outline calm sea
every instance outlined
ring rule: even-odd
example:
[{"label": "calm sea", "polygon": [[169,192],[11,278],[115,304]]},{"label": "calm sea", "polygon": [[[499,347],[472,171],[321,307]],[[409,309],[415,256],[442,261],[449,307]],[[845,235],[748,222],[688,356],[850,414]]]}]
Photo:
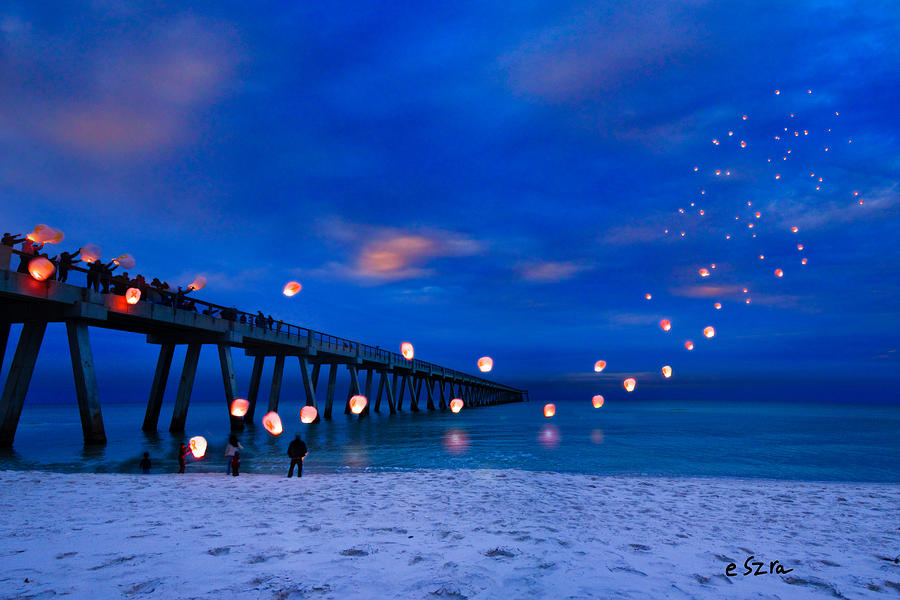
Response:
[{"label": "calm sea", "polygon": [[[595,410],[588,401],[580,403],[558,402],[556,417],[545,419],[537,402],[464,410],[460,413],[426,412],[375,416],[362,420],[337,413],[333,421],[302,426],[297,418],[300,406],[284,402],[281,413],[286,432],[275,438],[258,425],[241,432],[243,472],[282,473],[287,467],[286,447],[296,433],[301,433],[311,450],[305,464],[306,472],[377,471],[454,468],[515,468],[531,470],[620,475],[745,477],[778,479],[900,482],[900,406],[783,403],[617,402]],[[166,429],[172,406],[163,406],[160,433],[148,435],[141,431],[144,404],[104,404],[103,413],[109,443],[104,447],[83,447],[76,403],[61,405],[26,403],[13,450],[0,450],[0,469],[41,469],[68,472],[137,472],[142,452],[149,451],[155,473],[176,471],[178,442],[196,434],[208,438],[208,455],[201,460],[187,459],[189,472],[224,472],[224,452],[229,426],[224,402],[193,402],[190,407],[185,438],[170,435]]]}]

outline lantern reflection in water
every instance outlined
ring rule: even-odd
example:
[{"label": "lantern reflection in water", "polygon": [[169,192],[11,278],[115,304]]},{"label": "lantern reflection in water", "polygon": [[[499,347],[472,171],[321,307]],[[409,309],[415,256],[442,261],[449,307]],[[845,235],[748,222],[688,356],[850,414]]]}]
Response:
[{"label": "lantern reflection in water", "polygon": [[448,453],[456,455],[464,454],[469,449],[470,445],[469,437],[465,430],[453,428],[446,431],[443,437],[442,443],[444,448]]},{"label": "lantern reflection in water", "polygon": [[544,448],[551,449],[555,448],[560,443],[560,436],[559,429],[554,425],[547,424],[547,425],[542,426],[538,436],[538,441]]}]

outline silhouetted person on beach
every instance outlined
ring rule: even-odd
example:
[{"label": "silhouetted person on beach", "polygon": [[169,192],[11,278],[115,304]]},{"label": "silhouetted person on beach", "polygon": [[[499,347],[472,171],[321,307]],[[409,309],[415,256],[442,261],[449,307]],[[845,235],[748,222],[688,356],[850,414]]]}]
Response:
[{"label": "silhouetted person on beach", "polygon": [[232,434],[229,438],[229,442],[225,450],[225,456],[227,463],[226,474],[232,474],[232,466],[234,457],[236,453],[244,447],[239,442],[237,437]]},{"label": "silhouetted person on beach", "polygon": [[81,254],[81,249],[79,249],[73,253],[63,252],[58,256],[57,273],[57,279],[61,282],[66,282],[67,280],[69,270],[74,263],[81,262],[77,257]]},{"label": "silhouetted person on beach", "polygon": [[18,244],[26,240],[25,235],[19,234],[14,235],[10,233],[4,233],[2,239],[1,244],[6,246],[13,247]]},{"label": "silhouetted person on beach", "polygon": [[298,433],[295,438],[289,445],[287,453],[291,460],[289,471],[287,476],[288,478],[292,477],[294,467],[297,466],[298,470],[298,477],[302,477],[303,460],[308,452],[307,446]]},{"label": "silhouetted person on beach", "polygon": [[190,452],[189,447],[183,443],[180,444],[179,457],[178,459],[179,463],[179,469],[178,473],[182,474],[185,473],[185,461],[186,457]]},{"label": "silhouetted person on beach", "polygon": [[239,475],[240,463],[240,452],[235,452],[232,461],[232,475],[236,477]]},{"label": "silhouetted person on beach", "polygon": [[149,452],[144,452],[143,457],[140,463],[140,467],[144,474],[149,474],[151,466],[151,462],[149,458]]}]

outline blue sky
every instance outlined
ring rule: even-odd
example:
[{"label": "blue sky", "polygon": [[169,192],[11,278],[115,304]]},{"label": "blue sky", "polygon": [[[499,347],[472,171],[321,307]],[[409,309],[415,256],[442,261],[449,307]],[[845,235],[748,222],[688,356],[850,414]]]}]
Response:
[{"label": "blue sky", "polygon": [[[898,206],[900,73],[900,12],[893,2],[697,2],[397,3],[206,3],[1,3],[0,22],[0,222],[4,231],[28,231],[38,222],[61,228],[72,247],[95,242],[111,255],[129,251],[138,260],[134,272],[185,285],[201,272],[210,280],[201,297],[385,347],[413,340],[420,358],[469,371],[485,353],[495,357],[494,378],[537,391],[540,397],[619,393],[622,377],[637,375],[640,392],[714,397],[772,385],[797,398],[897,397],[900,281]],[[94,337],[96,361],[133,374],[143,391],[152,375],[152,351],[139,338],[96,331]],[[38,374],[66,370],[63,329],[49,331]],[[290,278],[303,283],[302,294],[287,300],[279,291]],[[214,385],[217,366],[210,352],[202,373]],[[32,395],[51,395],[55,387],[39,377]],[[661,365],[672,364],[676,375],[662,387]],[[590,366],[602,357],[610,366],[598,377]],[[696,271],[713,263],[718,267],[702,281]],[[656,326],[664,316],[674,323],[667,335]],[[706,324],[718,330],[712,341],[701,338]],[[110,373],[107,388],[128,387]],[[687,338],[698,345],[690,354],[681,347]]]}]

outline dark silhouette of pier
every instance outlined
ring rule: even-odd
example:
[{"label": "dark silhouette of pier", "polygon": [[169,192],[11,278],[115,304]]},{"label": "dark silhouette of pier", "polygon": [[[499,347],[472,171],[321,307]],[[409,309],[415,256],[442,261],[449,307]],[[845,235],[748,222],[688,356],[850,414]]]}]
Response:
[{"label": "dark silhouette of pier", "polygon": [[[249,410],[243,418],[230,417],[232,430],[239,430],[254,419],[265,358],[274,357],[273,377],[266,411],[278,411],[286,358],[297,359],[308,406],[316,406],[321,418],[332,419],[337,373],[342,366],[349,372],[349,388],[343,410],[350,415],[349,397],[363,393],[370,401],[358,418],[367,417],[370,408],[380,414],[384,401],[391,415],[403,409],[406,395],[410,411],[419,411],[421,401],[428,411],[448,410],[451,398],[462,398],[467,408],[527,400],[528,392],[416,359],[407,361],[401,354],[286,323],[259,322],[253,314],[191,298],[186,304],[183,295],[142,286],[147,293],[138,303],[128,304],[125,295],[99,293],[89,288],[53,280],[38,281],[30,275],[10,270],[11,258],[22,254],[8,246],[0,246],[0,367],[2,363],[12,323],[23,325],[0,401],[0,446],[11,446],[48,322],[64,322],[66,327],[85,444],[104,444],[106,440],[89,336],[90,326],[144,334],[148,343],[161,346],[142,428],[146,431],[156,431],[176,345],[187,345],[169,431],[183,432],[202,345],[216,346],[221,367],[226,412],[239,394],[231,348],[239,348],[254,359],[247,395]],[[328,367],[325,407],[317,406],[316,396],[322,367]],[[87,269],[71,266],[68,271],[87,273]],[[378,391],[372,399],[376,376]]]}]

